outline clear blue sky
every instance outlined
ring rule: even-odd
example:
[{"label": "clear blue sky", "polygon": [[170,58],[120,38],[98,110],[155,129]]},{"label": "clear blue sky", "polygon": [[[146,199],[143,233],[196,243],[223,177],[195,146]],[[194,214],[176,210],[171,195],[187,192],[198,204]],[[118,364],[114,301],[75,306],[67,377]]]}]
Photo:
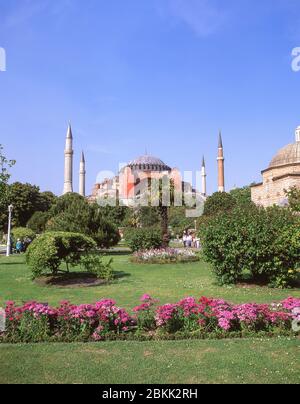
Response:
[{"label": "clear blue sky", "polygon": [[245,185],[260,180],[260,171],[266,167],[275,152],[282,146],[294,140],[294,128],[300,124],[299,92],[300,86],[300,74],[291,70],[292,48],[300,46],[300,0],[41,0],[0,0],[0,47],[5,48],[7,56],[7,72],[0,72],[0,141],[4,146],[8,156],[17,160],[12,179],[37,184],[44,190],[51,190],[60,195],[63,187],[63,149],[68,120],[72,122],[75,146],[74,182],[77,191],[80,150],[85,149],[87,164],[87,185],[89,193],[99,170],[117,170],[119,162],[127,162],[146,151],[161,158],[169,165],[185,170],[198,170],[201,164],[202,154],[206,156],[209,192],[215,191],[217,182],[216,154],[218,130],[222,128],[226,159],[226,188]]}]

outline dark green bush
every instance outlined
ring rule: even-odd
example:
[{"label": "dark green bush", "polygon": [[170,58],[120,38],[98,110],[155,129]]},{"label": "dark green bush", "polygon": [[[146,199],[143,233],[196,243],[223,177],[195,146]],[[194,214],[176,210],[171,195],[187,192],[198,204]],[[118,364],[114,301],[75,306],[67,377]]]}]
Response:
[{"label": "dark green bush", "polygon": [[89,252],[95,249],[96,243],[89,237],[78,233],[56,232],[48,232],[38,237],[29,247],[27,251],[27,262],[32,271],[33,279],[49,273],[56,275],[63,260],[67,265],[67,267],[79,264],[80,262],[82,252]]},{"label": "dark green bush", "polygon": [[250,272],[254,280],[267,282],[276,287],[288,287],[297,276],[296,269],[300,261],[300,253],[299,218],[287,210],[275,207],[267,209],[254,207],[246,209],[237,208],[229,212],[220,214],[206,222],[201,228],[200,235],[202,241],[204,257],[212,264],[217,278],[220,284],[230,284],[238,282],[241,278],[242,273],[246,270]]},{"label": "dark green bush", "polygon": [[127,228],[125,231],[125,239],[128,245],[134,252],[142,250],[148,250],[153,248],[157,248],[161,247],[162,243],[162,237],[161,230],[156,228],[140,228],[136,229],[132,228]]}]

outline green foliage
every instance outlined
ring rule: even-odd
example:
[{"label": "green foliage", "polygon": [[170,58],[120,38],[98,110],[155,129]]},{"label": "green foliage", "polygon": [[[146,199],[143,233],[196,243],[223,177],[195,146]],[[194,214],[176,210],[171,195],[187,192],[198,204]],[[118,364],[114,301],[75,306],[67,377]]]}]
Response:
[{"label": "green foliage", "polygon": [[287,194],[290,209],[294,212],[300,212],[300,189],[294,187],[288,191],[286,191],[286,196]]},{"label": "green foliage", "polygon": [[94,239],[99,247],[103,247],[107,248],[118,244],[120,237],[117,226],[110,222],[109,222],[103,214],[103,210],[96,204],[89,204],[86,199],[77,194],[66,194],[58,199],[56,204],[51,211],[52,218],[48,221],[46,228],[52,231],[64,231],[82,233]]},{"label": "green foliage", "polygon": [[251,197],[251,188],[250,186],[246,186],[242,188],[237,188],[230,191],[230,195],[235,199],[237,205],[239,206],[243,206],[252,205],[253,203]]},{"label": "green foliage", "polygon": [[148,250],[153,248],[157,248],[161,247],[162,243],[162,235],[160,229],[154,228],[142,229],[144,228],[133,229],[127,228],[125,231],[125,239],[128,245],[134,252],[142,250]]},{"label": "green foliage", "polygon": [[3,152],[3,148],[0,143],[0,229],[3,228],[7,221],[8,211],[9,199],[9,195],[8,191],[9,189],[8,182],[10,178],[10,174],[9,169],[15,164],[15,160],[9,160],[4,156]]},{"label": "green foliage", "polygon": [[37,234],[43,233],[45,231],[47,222],[50,218],[50,216],[49,212],[41,212],[39,211],[34,213],[27,223],[27,227],[34,231]]},{"label": "green foliage", "polygon": [[84,235],[78,233],[56,232],[48,232],[36,238],[32,244],[28,248],[26,257],[27,259],[27,264],[31,267],[33,279],[49,273],[49,272],[54,275],[58,272],[60,266],[63,260],[68,265],[74,266],[80,263],[82,251],[89,252],[96,248],[96,244],[92,239]]},{"label": "green foliage", "polygon": [[36,236],[35,232],[28,228],[20,227],[16,227],[12,229],[12,234],[15,242],[18,238],[19,239],[22,241],[29,239],[33,241],[34,240]]},{"label": "green foliage", "polygon": [[102,279],[108,281],[110,281],[114,279],[114,274],[112,266],[113,259],[111,258],[106,262],[103,261],[103,255],[101,255],[94,253],[88,253],[90,254],[85,254],[81,256],[80,264],[88,273],[92,273],[96,275],[98,279]]},{"label": "green foliage", "polygon": [[252,206],[247,209],[236,208],[230,212],[220,214],[208,221],[200,230],[200,237],[202,241],[204,257],[212,264],[217,278],[220,284],[229,284],[238,282],[244,270],[250,271],[254,280],[269,282],[271,286],[282,287],[289,286],[295,277],[295,270],[300,261],[299,226],[299,219],[287,210],[276,207],[265,209]]},{"label": "green foliage", "polygon": [[27,223],[34,213],[38,211],[48,211],[55,200],[55,196],[50,192],[40,193],[39,187],[27,183],[23,184],[19,182],[16,182],[9,186],[8,192],[9,196],[9,202],[13,204],[14,207],[13,212],[13,225],[20,227],[25,227]]},{"label": "green foliage", "polygon": [[208,197],[205,203],[204,210],[204,215],[207,216],[214,216],[220,213],[227,212],[231,211],[236,205],[236,199],[230,194],[223,192],[217,192],[212,195]]},{"label": "green foliage", "polygon": [[191,229],[194,228],[194,218],[190,218],[186,217],[186,208],[184,207],[171,207],[169,210],[169,224],[172,229],[172,232],[174,236],[179,235],[181,236],[185,230]]}]

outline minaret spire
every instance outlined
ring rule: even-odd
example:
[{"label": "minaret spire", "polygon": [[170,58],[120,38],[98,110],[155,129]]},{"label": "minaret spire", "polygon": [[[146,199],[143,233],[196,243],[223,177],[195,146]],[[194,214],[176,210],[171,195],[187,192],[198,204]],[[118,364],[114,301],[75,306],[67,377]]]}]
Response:
[{"label": "minaret spire", "polygon": [[82,151],[80,164],[79,177],[79,194],[84,197],[85,197],[85,178],[86,174],[85,165],[85,159],[84,152]]},{"label": "minaret spire", "polygon": [[64,153],[65,157],[64,166],[64,185],[63,194],[72,193],[73,191],[73,138],[71,125],[69,122],[66,138],[65,152]]},{"label": "minaret spire", "polygon": [[300,142],[300,126],[298,126],[295,133],[296,141],[296,142]]},{"label": "minaret spire", "polygon": [[222,137],[221,130],[219,133],[218,158],[217,157],[218,164],[218,191],[221,192],[225,192],[225,176],[224,161],[225,161],[224,157],[224,153]]},{"label": "minaret spire", "polygon": [[205,159],[203,155],[202,164],[201,174],[202,178],[202,194],[205,198],[207,194],[206,179],[207,175],[206,174],[206,168]]}]

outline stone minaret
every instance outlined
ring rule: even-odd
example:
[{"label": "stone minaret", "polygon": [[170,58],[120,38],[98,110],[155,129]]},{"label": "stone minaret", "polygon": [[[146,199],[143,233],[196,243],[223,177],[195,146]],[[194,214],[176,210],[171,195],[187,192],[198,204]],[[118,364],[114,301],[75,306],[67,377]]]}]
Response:
[{"label": "stone minaret", "polygon": [[201,172],[202,180],[202,194],[205,198],[207,194],[206,177],[207,177],[206,172],[206,170],[205,159],[203,155],[202,166]]},{"label": "stone minaret", "polygon": [[217,162],[218,160],[218,191],[221,192],[225,192],[225,180],[224,167],[224,163],[225,159],[224,158],[224,154],[222,138],[221,131],[219,135],[218,155]]},{"label": "stone minaret", "polygon": [[296,138],[296,142],[300,142],[300,126],[298,126],[295,133]]},{"label": "stone minaret", "polygon": [[73,139],[71,125],[69,124],[67,133],[65,150],[64,155],[65,155],[64,172],[64,185],[63,194],[72,193],[73,191]]},{"label": "stone minaret", "polygon": [[85,197],[85,177],[86,173],[85,166],[85,157],[83,152],[82,151],[80,164],[79,179],[79,194],[84,197]]}]

